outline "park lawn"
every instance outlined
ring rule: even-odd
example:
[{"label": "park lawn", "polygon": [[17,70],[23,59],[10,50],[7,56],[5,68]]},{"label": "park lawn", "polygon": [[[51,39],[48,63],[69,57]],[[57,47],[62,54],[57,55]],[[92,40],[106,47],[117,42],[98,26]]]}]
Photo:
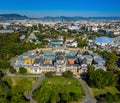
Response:
[{"label": "park lawn", "polygon": [[10,86],[11,86],[12,90],[13,90],[17,87],[18,87],[25,91],[29,91],[33,88],[32,87],[36,80],[36,78],[25,78],[11,77],[4,77],[4,80],[7,81]]},{"label": "park lawn", "polygon": [[120,93],[115,86],[106,87],[103,89],[92,88],[88,86],[88,88],[92,97],[99,96],[97,95],[103,94],[109,92],[112,94]]},{"label": "park lawn", "polygon": [[54,76],[50,78],[48,78],[46,77],[41,83],[36,91],[33,93],[33,97],[36,102],[37,100],[37,103],[43,103],[41,102],[45,101],[47,102],[52,94],[52,97],[50,98],[54,98],[55,100],[59,100],[56,98],[59,98],[59,93],[64,93],[62,94],[67,93],[73,92],[76,93],[80,98],[79,97],[80,101],[85,95],[85,94],[82,87],[81,86],[78,80],[74,78],[67,78],[60,76]]},{"label": "park lawn", "polygon": [[73,78],[66,78],[62,76],[55,76],[51,78],[46,78],[41,82],[44,84],[50,84],[61,85],[74,84],[75,85],[76,84],[80,84],[77,79]]},{"label": "park lawn", "polygon": [[41,86],[42,84],[45,85],[49,85],[58,87],[62,87],[60,88],[62,89],[58,88],[62,91],[67,89],[68,92],[77,92],[75,93],[79,92],[80,93],[81,92],[82,94],[83,90],[83,89],[80,84],[78,80],[74,78],[66,78],[62,76],[55,76],[51,78],[46,78],[42,81]]}]

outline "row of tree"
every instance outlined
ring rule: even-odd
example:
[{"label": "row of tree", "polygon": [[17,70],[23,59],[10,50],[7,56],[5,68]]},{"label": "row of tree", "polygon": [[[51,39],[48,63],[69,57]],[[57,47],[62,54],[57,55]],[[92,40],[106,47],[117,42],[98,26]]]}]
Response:
[{"label": "row of tree", "polygon": [[[9,83],[4,80],[4,74],[0,69],[0,103],[29,103],[29,102],[25,97],[24,92],[26,91],[22,90],[24,89],[19,86],[14,86],[14,90],[13,87],[12,87],[8,84]],[[17,85],[19,85],[18,83]]]},{"label": "row of tree", "polygon": [[120,93],[112,94],[108,92],[104,94],[101,94],[95,97],[98,101],[103,102],[107,103],[105,102],[109,103],[118,102],[116,103],[120,102],[119,96],[120,98]]},{"label": "row of tree", "polygon": [[99,69],[95,70],[95,67],[91,65],[88,67],[88,81],[87,81],[91,87],[95,87],[100,89],[101,88],[105,88],[107,86],[111,86],[116,85],[116,79],[117,79],[114,73],[112,72],[105,71],[101,69]]},{"label": "row of tree", "polygon": [[116,51],[108,52],[109,51],[104,51],[96,50],[96,52],[102,56],[106,61],[105,66],[106,66],[108,71],[112,71],[116,69],[117,63],[118,58],[119,58]]}]

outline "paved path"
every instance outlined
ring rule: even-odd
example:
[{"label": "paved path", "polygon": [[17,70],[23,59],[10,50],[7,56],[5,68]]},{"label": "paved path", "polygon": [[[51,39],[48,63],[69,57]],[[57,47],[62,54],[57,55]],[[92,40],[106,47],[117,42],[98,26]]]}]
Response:
[{"label": "paved path", "polygon": [[82,79],[78,79],[80,82],[86,94],[86,99],[82,102],[85,103],[96,103],[96,100],[92,98],[86,84],[84,83]]},{"label": "paved path", "polygon": [[30,92],[28,96],[25,97],[29,100],[30,100],[30,103],[34,103],[34,102],[32,98],[33,95],[32,95],[35,90],[35,88],[36,90],[38,86],[45,77],[45,73],[43,73],[40,75],[26,75],[14,74],[6,73],[6,76],[11,77],[16,77],[23,78],[27,78],[40,77],[38,79],[33,86],[31,91]]},{"label": "paved path", "polygon": [[[45,77],[45,73],[44,73],[40,75],[21,75],[11,74],[7,73],[7,76],[16,77],[22,77],[20,78],[24,77],[28,77],[26,78],[33,77],[40,77],[38,79],[33,86],[31,92],[30,90],[29,96],[25,97],[30,100],[30,103],[34,103],[33,98],[32,100],[32,95],[35,90],[35,88],[36,90],[38,86]],[[96,103],[96,100],[92,98],[88,89],[87,86],[82,79],[79,79],[76,77],[74,77],[78,79],[81,84],[86,94],[86,99],[82,102],[85,103]]]},{"label": "paved path", "polygon": [[9,77],[14,77],[25,78],[29,78],[40,77],[42,75],[32,75],[28,74],[24,75],[18,74],[13,74],[7,73],[5,74]]},{"label": "paved path", "polygon": [[25,97],[30,100],[30,103],[34,103],[33,99],[32,98],[33,95],[32,95],[35,90],[35,88],[36,90],[38,86],[45,77],[45,73],[43,73],[42,75],[41,73],[41,77],[40,75],[38,79],[33,86],[31,92],[30,90],[29,96]]},{"label": "paved path", "polygon": [[10,65],[14,67],[14,65],[16,61],[16,59],[19,57],[17,56],[13,58],[10,60]]}]

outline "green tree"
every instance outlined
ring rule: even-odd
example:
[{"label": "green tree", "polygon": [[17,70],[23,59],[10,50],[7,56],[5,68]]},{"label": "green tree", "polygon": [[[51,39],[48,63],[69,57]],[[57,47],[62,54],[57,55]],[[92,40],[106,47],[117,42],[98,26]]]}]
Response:
[{"label": "green tree", "polygon": [[106,85],[104,81],[105,77],[104,79],[104,72],[105,74],[104,70],[100,69],[99,69],[95,71],[95,75],[94,82],[95,84],[92,85],[94,86],[100,89],[100,88],[104,88]]},{"label": "green tree", "polygon": [[96,95],[96,99],[101,102],[103,102],[107,103],[105,102],[110,103],[117,102],[118,103],[120,101],[119,96],[120,94],[119,93],[113,94],[112,94],[108,92],[107,93],[98,95],[97,97]]},{"label": "green tree", "polygon": [[0,97],[3,97],[7,99],[7,98],[11,96],[11,89],[7,82],[0,80]]},{"label": "green tree", "polygon": [[16,73],[16,69],[15,69],[11,67],[9,70],[10,73]]},{"label": "green tree", "polygon": [[95,72],[95,67],[93,65],[89,65],[88,68],[88,81],[86,82],[90,83],[88,84],[92,86],[94,84]]},{"label": "green tree", "polygon": [[91,65],[89,66],[88,67],[88,81],[86,82],[88,82],[90,86],[98,88],[103,88],[107,86],[111,86],[116,84],[116,78],[114,73],[112,72],[105,71],[101,69],[94,70],[96,69]]},{"label": "green tree", "polygon": [[104,58],[106,58],[106,63],[105,64],[107,68],[109,71],[113,71],[116,67],[116,62],[118,58],[117,53],[116,51],[108,52],[109,51],[104,51],[101,53]]},{"label": "green tree", "polygon": [[49,78],[53,77],[53,72],[48,72],[44,75]]},{"label": "green tree", "polygon": [[78,47],[84,48],[83,47],[87,46],[87,42],[84,40],[82,40],[78,39]]},{"label": "green tree", "polygon": [[0,79],[2,79],[4,75],[4,74],[0,69]]},{"label": "green tree", "polygon": [[27,73],[27,69],[22,67],[19,68],[19,73],[22,74],[23,74]]},{"label": "green tree", "polygon": [[66,71],[62,73],[62,77],[63,76],[67,78],[69,78],[73,77],[73,72],[69,71]]},{"label": "green tree", "polygon": [[69,94],[71,97],[70,96],[71,100],[72,101],[76,101],[76,102],[80,101],[80,97],[81,99],[80,94],[74,92],[70,92]]},{"label": "green tree", "polygon": [[0,99],[0,103],[10,103],[10,101],[5,98],[1,96]]}]

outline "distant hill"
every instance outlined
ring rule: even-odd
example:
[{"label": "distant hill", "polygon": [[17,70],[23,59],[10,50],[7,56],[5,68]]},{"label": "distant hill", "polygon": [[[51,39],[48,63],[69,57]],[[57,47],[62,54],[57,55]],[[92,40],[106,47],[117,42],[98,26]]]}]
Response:
[{"label": "distant hill", "polygon": [[13,20],[26,19],[31,19],[29,17],[20,15],[18,14],[0,14],[0,20]]},{"label": "distant hill", "polygon": [[52,21],[51,20],[55,21],[59,20],[66,21],[71,21],[74,20],[72,21],[79,20],[120,20],[120,17],[82,17],[78,16],[72,17],[62,16],[56,17],[46,16],[42,18],[32,18],[25,16],[23,16],[19,14],[0,14],[0,20],[18,20],[31,19],[41,20],[45,20],[50,21],[48,20]]},{"label": "distant hill", "polygon": [[118,20],[119,19],[120,21],[120,17],[78,17],[80,16],[70,17],[62,16],[58,17],[54,17],[46,16],[47,17],[43,17],[42,20],[68,20],[66,21],[75,20]]},{"label": "distant hill", "polygon": [[85,19],[82,17],[69,17],[65,16],[55,17],[46,16],[46,17],[41,18],[44,20],[45,20],[49,19],[47,20],[51,19],[62,20],[74,20],[81,19]]}]

